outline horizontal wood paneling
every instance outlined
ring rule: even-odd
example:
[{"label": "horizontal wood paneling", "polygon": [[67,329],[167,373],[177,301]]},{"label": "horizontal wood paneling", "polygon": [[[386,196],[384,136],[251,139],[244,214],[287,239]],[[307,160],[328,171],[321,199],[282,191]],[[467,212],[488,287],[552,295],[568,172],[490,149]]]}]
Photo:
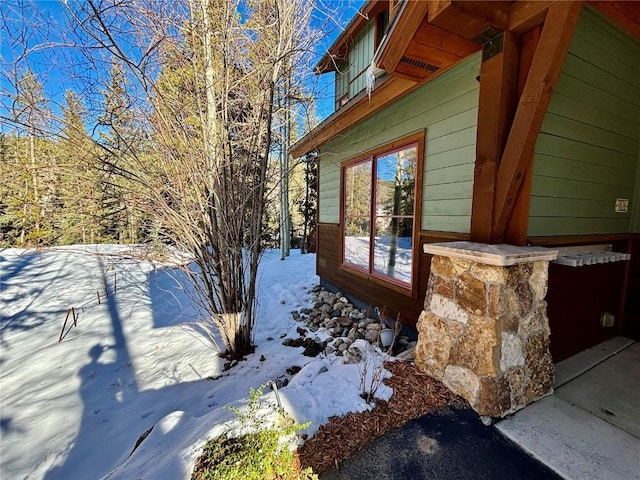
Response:
[{"label": "horizontal wood paneling", "polygon": [[448,184],[473,181],[473,164],[462,164],[440,169],[429,171],[424,175],[429,177],[424,182],[426,191],[428,191],[430,186],[440,186]]},{"label": "horizontal wood paneling", "polygon": [[630,138],[613,131],[619,131],[616,127],[624,128],[624,124],[621,119],[617,124],[613,125],[609,124],[607,130],[597,124],[593,125],[588,124],[589,119],[578,117],[579,112],[569,110],[560,115],[552,113],[557,107],[552,104],[544,120],[542,127],[542,132],[548,132],[563,138],[569,138],[582,143],[599,147],[625,154],[634,155],[636,152],[637,138]]},{"label": "horizontal wood paneling", "polygon": [[[610,217],[570,218],[563,216],[538,216],[529,218],[529,231],[536,232],[544,232],[537,235],[581,235],[623,232],[627,230],[629,226],[629,219],[624,217]],[[558,206],[561,206],[560,201]]]},{"label": "horizontal wood paneling", "polygon": [[466,129],[455,132],[455,135],[447,135],[436,138],[431,138],[429,144],[426,146],[428,151],[426,155],[433,155],[445,152],[455,151],[455,150],[470,146],[475,148],[477,129],[475,123],[474,125]]},{"label": "horizontal wood paneling", "polygon": [[618,184],[593,183],[588,181],[582,181],[573,179],[569,179],[549,177],[544,178],[538,177],[534,181],[536,190],[540,196],[556,198],[559,197],[574,199],[583,199],[587,200],[596,198],[600,195],[613,196],[619,195],[625,198],[631,198],[634,192],[634,188],[633,183],[627,187],[622,187]]},{"label": "horizontal wood paneling", "polygon": [[[574,56],[568,55],[565,60],[565,71],[556,85],[555,92],[560,95],[570,96],[579,101],[597,106],[603,111],[613,113],[632,122],[637,123],[636,108],[634,104],[616,94],[621,90],[604,91],[594,84],[595,80],[590,76],[595,72],[601,72],[601,83],[606,84],[615,83],[611,74],[597,69],[592,65]],[[622,82],[623,86],[630,88],[626,82]]]},{"label": "horizontal wood paneling", "polygon": [[634,185],[633,171],[617,168],[613,163],[605,164],[593,164],[556,156],[536,155],[537,173],[541,178],[534,184],[541,187],[543,182],[551,178],[559,180],[564,180],[568,182],[572,180],[576,182],[576,188],[582,188],[583,184],[591,182],[597,184],[620,187],[629,187],[633,189]]},{"label": "horizontal wood paneling", "polygon": [[[454,228],[461,232],[468,232],[470,223],[469,213],[460,214],[459,202],[466,199],[470,210],[472,189],[475,136],[475,127],[477,116],[478,84],[475,79],[479,70],[479,55],[474,55],[459,65],[377,113],[329,141],[320,148],[319,218],[322,223],[339,223],[340,179],[340,163],[414,132],[426,129],[421,226],[430,230],[446,230]],[[440,215],[429,215],[427,201],[439,201],[438,212],[446,210],[446,201],[452,201],[450,214],[461,215],[455,223],[443,220]],[[456,193],[446,193],[449,188]]]},{"label": "horizontal wood paneling", "polygon": [[[634,170],[637,160],[635,156],[599,147],[592,144],[587,144],[568,138],[558,137],[548,133],[543,133],[539,136],[536,148],[536,156],[546,155],[562,159],[573,160],[587,164],[598,165],[604,166],[608,168],[614,168],[629,172]],[[542,168],[545,166],[536,164],[536,168]],[[568,178],[572,175],[571,171],[567,172]]]},{"label": "horizontal wood paneling", "polygon": [[639,187],[636,175],[640,156],[640,43],[616,29],[598,14],[588,8],[584,9],[536,144],[528,232],[529,236],[624,233],[633,231],[631,212],[618,213],[614,210],[616,198],[628,198],[633,209],[633,200]]}]

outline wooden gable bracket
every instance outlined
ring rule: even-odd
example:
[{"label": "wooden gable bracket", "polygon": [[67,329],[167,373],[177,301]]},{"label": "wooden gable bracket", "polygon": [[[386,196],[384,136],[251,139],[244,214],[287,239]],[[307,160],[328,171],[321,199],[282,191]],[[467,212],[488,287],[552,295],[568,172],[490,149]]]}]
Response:
[{"label": "wooden gable bracket", "polygon": [[480,83],[478,117],[476,140],[476,158],[475,162],[471,224],[471,241],[491,244],[493,238],[494,210],[496,183],[499,161],[504,149],[513,119],[516,100],[516,90],[519,60],[519,38],[510,32],[498,32],[491,38],[487,38],[483,48],[483,59],[480,69]]},{"label": "wooden gable bracket", "polygon": [[537,138],[553,92],[561,71],[565,56],[571,42],[582,8],[582,2],[560,2],[549,7],[540,37],[514,118],[498,169],[496,180],[496,194],[494,206],[492,243],[503,243],[506,227],[515,205],[517,196],[523,182],[530,159],[533,155]]}]

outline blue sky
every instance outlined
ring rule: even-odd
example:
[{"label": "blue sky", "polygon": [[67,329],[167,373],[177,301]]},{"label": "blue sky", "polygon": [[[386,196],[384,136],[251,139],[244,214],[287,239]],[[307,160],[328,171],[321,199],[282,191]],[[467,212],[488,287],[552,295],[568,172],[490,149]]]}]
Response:
[{"label": "blue sky", "polygon": [[[66,46],[67,23],[65,7],[61,1],[26,1],[0,0],[1,23],[0,28],[1,83],[0,88],[0,115],[5,114],[12,100],[6,93],[11,91],[12,66],[16,58],[23,53],[25,45],[29,50],[50,40],[56,44],[56,48],[43,48],[30,52],[26,60],[22,62],[22,73],[27,65],[38,77],[52,103],[51,107],[55,112],[64,102],[64,92],[68,89],[76,90],[80,97],[99,94],[99,91],[77,91],[81,88],[86,88],[86,82],[79,82],[78,77],[99,79],[108,75],[109,61],[99,64],[90,64],[72,48]],[[316,8],[311,26],[325,33],[325,38],[317,44],[314,62],[318,61],[349,21],[354,17],[364,0],[316,0]],[[317,101],[316,116],[322,119],[331,114],[334,106],[333,89],[333,73],[318,76],[309,75],[308,86],[315,94]],[[26,31],[27,35],[19,38],[19,31]]]}]

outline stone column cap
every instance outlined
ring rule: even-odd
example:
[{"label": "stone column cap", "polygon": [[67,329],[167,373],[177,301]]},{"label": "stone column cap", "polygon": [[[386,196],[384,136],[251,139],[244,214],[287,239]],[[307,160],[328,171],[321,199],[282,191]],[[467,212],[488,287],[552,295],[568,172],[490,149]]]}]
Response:
[{"label": "stone column cap", "polygon": [[424,252],[429,254],[447,257],[458,258],[472,261],[478,263],[499,266],[510,266],[523,263],[530,263],[538,261],[552,261],[556,259],[559,251],[543,247],[529,246],[518,246],[506,244],[498,244],[494,245],[464,241],[457,241],[455,242],[432,243],[424,244]]}]

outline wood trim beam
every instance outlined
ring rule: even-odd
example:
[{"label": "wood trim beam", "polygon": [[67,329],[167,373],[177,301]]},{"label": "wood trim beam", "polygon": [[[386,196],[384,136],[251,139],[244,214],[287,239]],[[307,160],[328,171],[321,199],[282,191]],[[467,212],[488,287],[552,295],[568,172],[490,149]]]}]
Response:
[{"label": "wood trim beam", "polygon": [[537,1],[517,1],[512,4],[509,9],[509,15],[508,30],[517,34],[523,34],[532,28],[543,23],[545,19],[548,9],[558,1],[545,1],[539,0]]},{"label": "wood trim beam", "polygon": [[472,40],[487,29],[492,26],[502,31],[507,29],[508,21],[508,3],[491,1],[475,2],[452,0],[429,0],[428,22],[468,39]]},{"label": "wood trim beam", "polygon": [[561,71],[565,56],[573,36],[582,8],[582,2],[558,2],[549,8],[540,38],[508,138],[498,171],[496,186],[496,198],[494,210],[494,225],[492,242],[499,243],[503,242],[506,226],[511,215],[531,157],[534,153],[535,145],[552,94]]},{"label": "wood trim beam", "polygon": [[406,3],[402,15],[398,18],[397,23],[393,28],[386,42],[386,47],[381,53],[379,66],[389,72],[394,72],[403,55],[428,12],[429,2],[423,1],[415,1]]},{"label": "wood trim beam", "polygon": [[509,17],[509,6],[508,2],[498,0],[498,1],[457,0],[456,0],[454,0],[455,5],[459,7],[461,11],[473,17],[481,18],[498,29],[503,31],[507,29]]},{"label": "wood trim beam", "polygon": [[[534,155],[531,155],[522,188],[521,188],[517,197],[515,206],[505,231],[505,243],[523,246],[527,244],[527,238],[533,170]],[[541,29],[541,25],[533,28],[521,36],[520,59],[519,65],[517,98],[519,99],[522,94],[524,87],[539,40]]]},{"label": "wood trim beam", "polygon": [[499,163],[513,118],[515,108],[519,58],[519,39],[511,32],[503,32],[502,37],[502,52],[482,62],[480,73],[480,83],[475,165],[474,174],[471,226],[471,239],[476,242],[490,243],[492,236],[496,178]]}]

